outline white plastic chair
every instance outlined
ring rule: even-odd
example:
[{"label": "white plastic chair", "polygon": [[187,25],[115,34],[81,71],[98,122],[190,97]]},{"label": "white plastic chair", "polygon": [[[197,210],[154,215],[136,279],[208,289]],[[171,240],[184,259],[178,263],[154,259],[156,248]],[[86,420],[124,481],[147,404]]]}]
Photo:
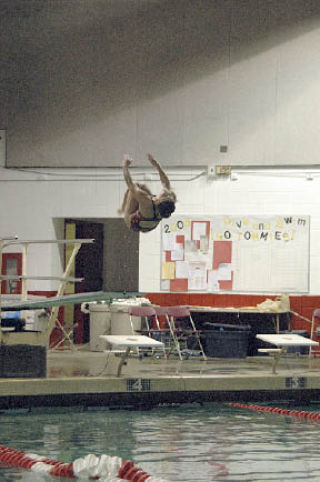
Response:
[{"label": "white plastic chair", "polygon": [[[156,319],[157,331],[160,341],[163,341],[165,346],[167,349],[169,355],[175,348],[178,353],[180,359],[182,359],[179,342],[176,336],[173,325],[172,325],[169,313],[170,307],[164,306],[154,306],[156,314]],[[160,318],[164,318],[166,327],[162,328],[160,324]]]}]

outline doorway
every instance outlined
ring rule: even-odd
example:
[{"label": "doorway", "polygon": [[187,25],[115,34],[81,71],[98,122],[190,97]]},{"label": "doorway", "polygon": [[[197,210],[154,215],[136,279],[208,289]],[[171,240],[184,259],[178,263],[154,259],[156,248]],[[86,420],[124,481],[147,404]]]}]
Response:
[{"label": "doorway", "polygon": [[[2,274],[5,275],[17,276],[22,274],[22,253],[16,253],[10,252],[12,253],[2,253]],[[19,280],[3,280],[1,284],[1,294],[21,294],[22,290],[22,282]]]},{"label": "doorway", "polygon": [[[82,282],[69,285],[67,294],[97,291],[101,291],[103,286],[103,248],[104,228],[103,223],[80,220],[66,219],[64,227],[65,235],[65,239],[95,239],[94,243],[90,244],[83,244],[80,249],[79,253],[75,260],[72,275],[78,278],[84,278]],[[65,325],[69,326],[75,326],[73,336],[75,343],[88,343],[90,339],[90,325],[89,316],[81,312],[81,305],[69,305],[65,307],[64,318]],[[66,248],[65,253],[65,266],[69,258],[70,254]]]},{"label": "doorway", "polygon": [[[64,239],[89,238],[95,239],[95,243],[82,246],[76,258],[71,276],[84,278],[84,282],[68,285],[68,294],[93,291],[118,292],[139,292],[139,233],[128,230],[122,218],[86,218],[84,219],[64,219]],[[65,307],[64,317],[65,324],[71,326],[78,324],[74,330],[74,343],[86,343],[90,341],[90,323],[89,316],[81,312],[80,305],[73,306],[69,305]],[[64,261],[65,265],[70,255],[66,247]]]}]

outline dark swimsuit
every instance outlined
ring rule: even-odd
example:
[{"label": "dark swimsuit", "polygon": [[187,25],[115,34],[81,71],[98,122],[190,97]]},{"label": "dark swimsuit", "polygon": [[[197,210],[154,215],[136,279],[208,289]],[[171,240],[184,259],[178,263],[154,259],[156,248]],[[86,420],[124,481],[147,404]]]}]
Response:
[{"label": "dark swimsuit", "polygon": [[[158,218],[156,213],[156,209],[153,201],[152,200],[153,212],[153,218],[147,218],[143,217],[139,210],[138,210],[130,216],[130,227],[133,231],[138,232],[147,232],[151,231],[157,227],[162,218]],[[141,221],[150,223],[150,226],[142,227],[140,224]]]}]

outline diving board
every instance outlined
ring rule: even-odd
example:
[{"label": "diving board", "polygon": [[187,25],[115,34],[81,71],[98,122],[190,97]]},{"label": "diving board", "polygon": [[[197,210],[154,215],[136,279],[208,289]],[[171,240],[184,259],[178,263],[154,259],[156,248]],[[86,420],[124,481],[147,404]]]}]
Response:
[{"label": "diving board", "polygon": [[32,298],[25,300],[18,300],[16,295],[10,299],[10,295],[3,295],[1,305],[1,311],[6,311],[42,309],[44,308],[56,306],[63,306],[71,304],[80,304],[84,302],[97,301],[104,301],[108,302],[117,299],[126,299],[128,298],[145,296],[145,294],[136,292],[111,292],[97,291],[95,292],[86,292],[68,295],[49,297],[37,297],[36,299]]}]

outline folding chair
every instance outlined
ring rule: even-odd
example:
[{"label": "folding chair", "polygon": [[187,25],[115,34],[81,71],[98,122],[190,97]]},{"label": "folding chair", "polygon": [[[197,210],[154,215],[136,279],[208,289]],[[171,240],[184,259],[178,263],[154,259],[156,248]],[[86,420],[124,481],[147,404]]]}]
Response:
[{"label": "folding chair", "polygon": [[[164,343],[164,346],[168,353],[166,353],[166,357],[169,356],[173,349],[176,349],[179,355],[179,358],[182,359],[180,351],[179,343],[177,339],[169,317],[168,311],[170,307],[157,306],[153,306],[156,314],[155,321],[157,329],[154,332],[154,336],[156,336],[158,340]],[[160,326],[162,325],[161,318],[164,319],[165,326]]]},{"label": "folding chair", "polygon": [[[320,309],[315,309],[312,315],[311,326],[310,338],[312,341],[315,334],[315,333],[319,336],[320,315]],[[317,349],[313,352],[313,348],[314,347],[310,346],[309,353],[309,357],[313,356],[311,355],[318,356],[320,353]],[[317,329],[316,325],[318,325]]]},{"label": "folding chair", "polygon": [[[155,338],[155,334],[161,331],[154,307],[152,306],[131,306],[128,311],[129,313],[130,323],[132,331],[132,334],[140,334],[149,336],[151,338]],[[132,317],[140,317],[141,321],[141,330],[135,330]],[[164,345],[161,347],[165,358],[167,357]],[[152,353],[154,354],[156,350],[155,348],[152,348]],[[155,330],[152,323],[154,322],[157,328]],[[138,355],[140,355],[140,350],[141,349],[137,348]]]},{"label": "folding chair", "polygon": [[200,332],[196,328],[190,312],[187,308],[180,306],[172,306],[167,308],[167,313],[169,318],[169,322],[170,330],[173,335],[178,353],[180,359],[182,359],[182,352],[181,348],[180,343],[185,345],[184,354],[190,355],[192,352],[192,350],[188,348],[187,341],[191,339],[191,336],[195,340],[199,348],[200,354],[205,361],[207,358],[204,352],[200,337]]}]

